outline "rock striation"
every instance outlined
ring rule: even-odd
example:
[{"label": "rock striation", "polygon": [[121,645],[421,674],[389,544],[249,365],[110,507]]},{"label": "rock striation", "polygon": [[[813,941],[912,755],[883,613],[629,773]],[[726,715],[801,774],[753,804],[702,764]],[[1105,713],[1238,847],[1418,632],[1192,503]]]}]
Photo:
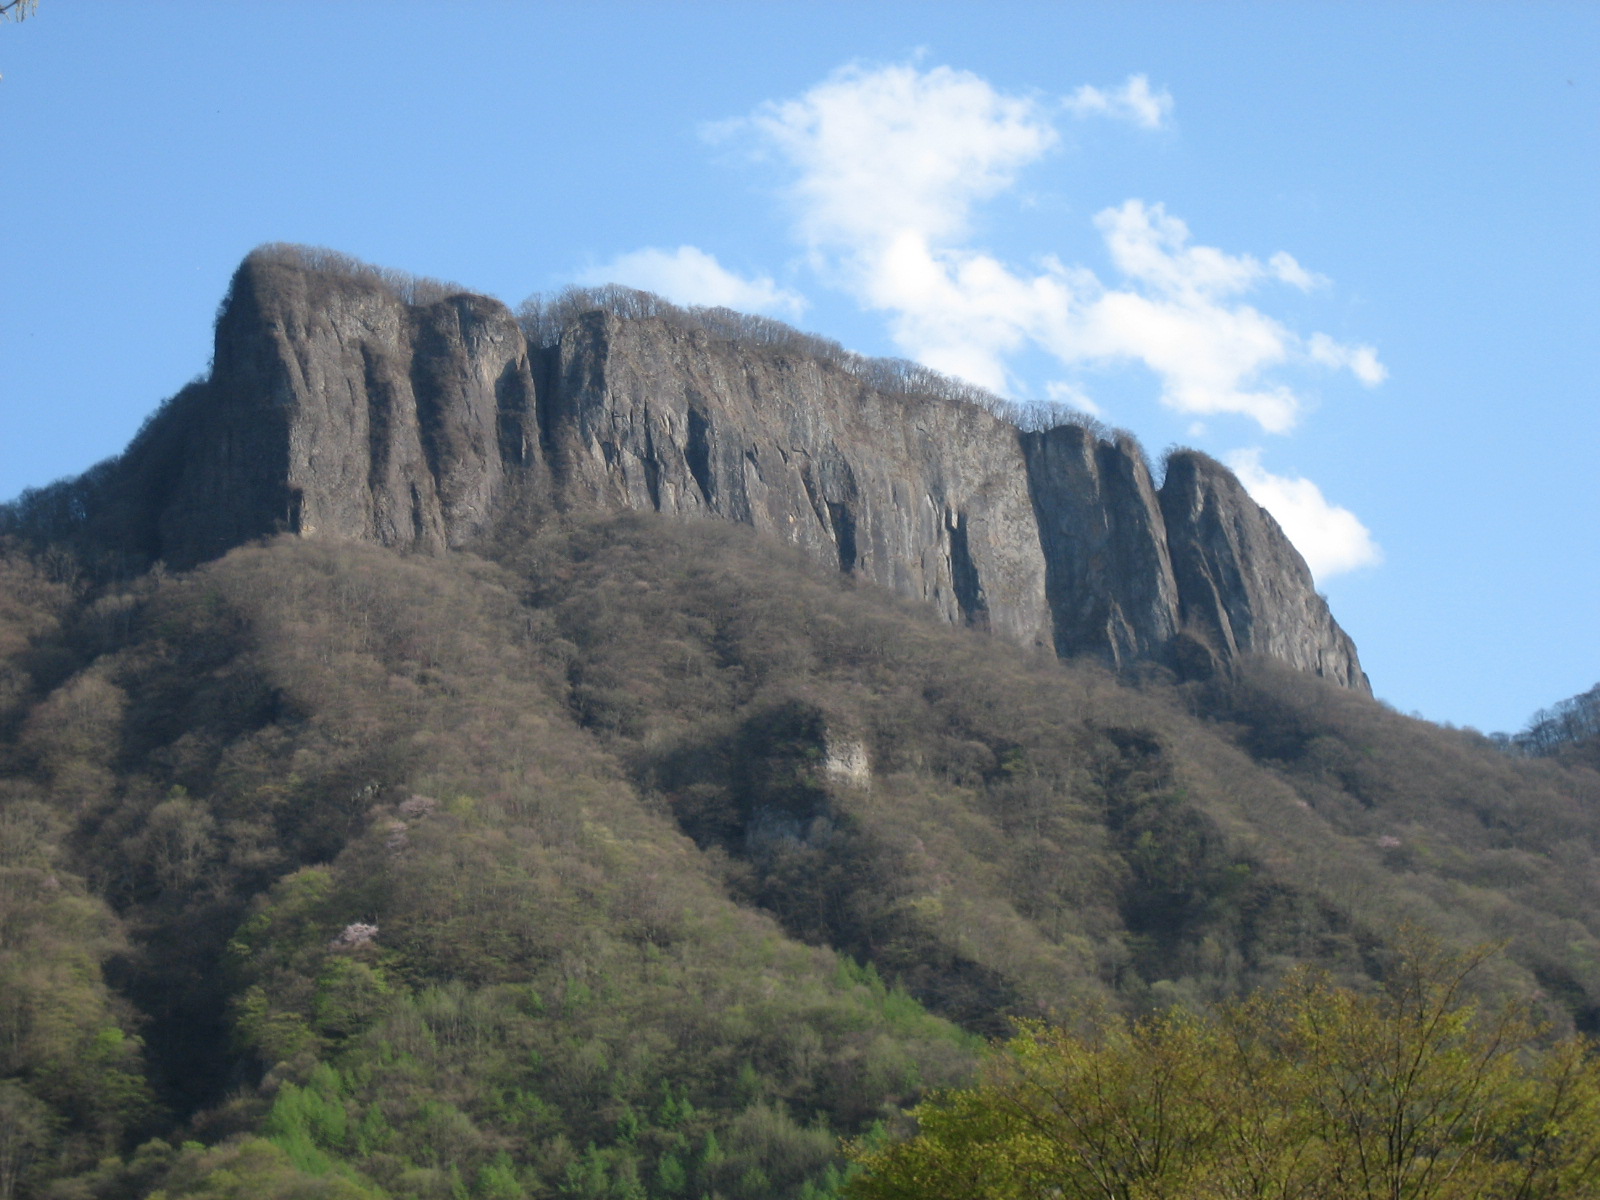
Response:
[{"label": "rock striation", "polygon": [[210,554],[226,543],[239,518],[226,518],[223,530],[206,527],[227,504],[228,484],[251,458],[268,466],[255,492],[277,485],[279,505],[254,515],[294,531],[439,551],[485,531],[509,477],[538,471],[536,393],[526,341],[513,315],[496,301],[462,292],[415,304],[383,280],[309,268],[289,255],[252,255],[237,273],[218,322],[209,404],[216,427],[194,439],[180,486],[165,517],[181,559]]},{"label": "rock striation", "polygon": [[1333,620],[1298,552],[1225,467],[1192,450],[1173,453],[1159,489],[1136,442],[1071,423],[1032,432],[961,396],[879,386],[844,356],[813,352],[804,337],[756,343],[725,336],[703,322],[596,309],[571,313],[549,337],[531,342],[504,304],[460,290],[419,284],[321,252],[270,246],[246,258],[219,313],[212,373],[163,405],[122,455],[79,478],[29,493],[0,511],[0,530],[40,540],[69,540],[136,559],[190,565],[272,532],[367,541],[430,553],[473,542],[510,508],[535,501],[567,509],[634,509],[741,522],[801,548],[819,563],[929,604],[946,619],[1065,656],[1096,655],[1118,668],[1158,661],[1189,674],[1226,670],[1243,655],[1262,654],[1348,687],[1368,690],[1353,644]]},{"label": "rock striation", "polygon": [[576,320],[560,337],[545,414],[553,489],[561,504],[714,516],[746,523],[805,549],[820,562],[933,605],[950,621],[986,627],[1020,642],[1049,644],[1051,626],[1045,601],[1046,573],[1023,455],[1014,428],[982,408],[876,391],[835,364],[812,357],[754,351],[660,319],[630,320],[595,311]]}]

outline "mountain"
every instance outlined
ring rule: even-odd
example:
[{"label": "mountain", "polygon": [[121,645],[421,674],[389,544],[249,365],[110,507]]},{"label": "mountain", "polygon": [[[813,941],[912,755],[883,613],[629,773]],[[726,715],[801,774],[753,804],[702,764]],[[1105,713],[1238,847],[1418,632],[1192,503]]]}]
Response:
[{"label": "mountain", "polygon": [[633,293],[580,294],[510,315],[494,302],[294,251],[247,261],[221,314],[214,373],[165,404],[121,458],[11,505],[0,549],[0,1198],[615,1197],[821,1200],[839,1190],[841,1137],[875,1137],[928,1089],[961,1082],[1013,1019],[1202,1007],[1310,964],[1367,987],[1418,929],[1450,946],[1505,941],[1480,987],[1521,998],[1554,1027],[1600,1031],[1600,773],[1579,757],[1508,756],[1488,739],[1401,716],[1291,649],[1315,643],[1319,607],[1282,534],[1209,459],[1174,455],[1158,489],[1134,446],[1084,424],[1044,430],[906,365],[869,363],[754,318],[676,311]]},{"label": "mountain", "polygon": [[1068,656],[1094,654],[1119,667],[1154,660],[1190,673],[1230,668],[1243,654],[1259,654],[1367,692],[1354,645],[1333,620],[1298,552],[1225,467],[1193,450],[1171,455],[1159,490],[1137,442],[1082,422],[1025,430],[996,410],[1001,402],[910,365],[862,360],[774,323],[677,310],[646,295],[614,293],[610,307],[532,314],[532,339],[497,300],[417,283],[320,252],[276,246],[252,253],[237,272],[218,318],[213,371],[159,411],[120,459],[15,505],[0,527],[56,541],[71,530],[115,553],[187,567],[274,531],[435,551],[485,538],[508,511],[543,501],[565,510],[639,510],[736,520],[805,550],[814,560],[931,605],[947,619]]}]

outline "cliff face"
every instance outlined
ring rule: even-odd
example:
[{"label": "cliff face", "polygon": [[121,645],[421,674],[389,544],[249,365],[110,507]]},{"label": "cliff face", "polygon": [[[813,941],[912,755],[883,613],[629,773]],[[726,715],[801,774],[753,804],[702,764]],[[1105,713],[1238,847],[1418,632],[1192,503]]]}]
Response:
[{"label": "cliff face", "polygon": [[[273,518],[300,532],[438,550],[484,531],[509,473],[537,470],[535,393],[526,343],[512,315],[497,301],[462,293],[427,304],[408,304],[379,281],[346,280],[269,258],[253,257],[239,270],[218,325],[211,402],[227,432],[197,444],[172,522],[204,519],[206,495],[216,502],[244,456],[267,461],[283,492]],[[240,442],[233,431],[254,430],[254,442]]]},{"label": "cliff face", "polygon": [[470,542],[516,497],[537,495],[566,508],[639,509],[740,521],[803,548],[819,562],[931,605],[946,618],[1065,655],[1094,654],[1119,667],[1153,659],[1187,671],[1224,669],[1242,653],[1264,654],[1354,688],[1367,689],[1353,646],[1328,613],[1299,554],[1224,467],[1192,451],[1173,455],[1160,491],[1132,439],[1104,440],[1076,424],[1027,434],[969,401],[879,390],[824,354],[728,341],[686,322],[589,312],[567,322],[554,349],[531,349],[512,314],[497,301],[461,292],[421,301],[375,270],[336,270],[277,250],[253,254],[238,271],[218,323],[213,374],[162,410],[119,461],[12,506],[2,523],[19,532],[60,536],[63,527],[183,566],[276,530],[432,551]]},{"label": "cliff face", "polygon": [[1067,425],[1021,436],[1041,544],[1049,566],[1047,587],[1057,654],[1064,656],[1091,653],[1106,655],[1117,665],[1163,657],[1179,627],[1180,597],[1168,553],[1166,533],[1156,491],[1143,455],[1129,438],[1105,442],[1083,427]]},{"label": "cliff face", "polygon": [[1266,655],[1352,688],[1370,690],[1353,642],[1334,620],[1325,601],[1316,592],[1310,571],[1271,515],[1251,501],[1236,477],[1221,464],[1197,451],[1181,451],[1169,457],[1160,502],[1167,529],[1172,568],[1178,584],[1181,622],[1227,660],[1244,651]]},{"label": "cliff face", "polygon": [[775,353],[750,352],[659,320],[625,321],[598,311],[577,321],[562,337],[546,416],[555,490],[563,503],[713,515],[752,525],[806,549],[820,561],[933,605],[950,621],[984,626],[1023,643],[1050,644],[1044,558],[1039,544],[1024,460],[1014,430],[977,406],[923,402],[871,390],[833,363]]}]

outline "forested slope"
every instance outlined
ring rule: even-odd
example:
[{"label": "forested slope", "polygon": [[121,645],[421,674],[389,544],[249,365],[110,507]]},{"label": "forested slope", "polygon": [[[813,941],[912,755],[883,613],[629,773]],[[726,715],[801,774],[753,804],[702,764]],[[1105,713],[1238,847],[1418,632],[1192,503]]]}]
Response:
[{"label": "forested slope", "polygon": [[859,1134],[937,1085],[968,1079],[983,1036],[1005,1034],[1010,1017],[1207,1005],[1314,962],[1359,985],[1408,918],[1457,943],[1510,939],[1490,986],[1530,996],[1558,1026],[1600,1021],[1600,906],[1594,893],[1600,776],[1580,764],[1505,757],[1487,740],[1402,717],[1357,693],[1259,662],[1234,678],[1181,684],[1155,666],[1134,681],[948,624],[732,525],[657,517],[529,514],[475,549],[434,557],[293,537],[245,547],[190,572],[90,583],[65,555],[9,550],[0,572],[0,1194],[80,1196],[822,1196],[838,1182],[837,1136]]}]

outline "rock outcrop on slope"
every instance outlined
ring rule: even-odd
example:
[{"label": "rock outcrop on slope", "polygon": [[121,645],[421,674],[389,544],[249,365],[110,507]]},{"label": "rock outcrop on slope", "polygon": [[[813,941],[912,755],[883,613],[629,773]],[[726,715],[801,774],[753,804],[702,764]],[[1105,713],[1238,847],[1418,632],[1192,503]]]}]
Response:
[{"label": "rock outcrop on slope", "polygon": [[274,246],[250,255],[237,272],[218,320],[213,371],[162,407],[121,457],[0,509],[0,532],[86,544],[132,558],[190,565],[277,530],[430,551],[472,543],[510,506],[535,499],[565,508],[638,509],[740,521],[802,548],[820,563],[930,604],[947,619],[1064,655],[1096,655],[1119,667],[1155,660],[1188,672],[1224,669],[1242,654],[1263,654],[1355,689],[1368,689],[1352,643],[1332,618],[1299,554],[1226,468],[1197,452],[1175,452],[1159,490],[1136,442],[1076,424],[1026,432],[989,408],[954,395],[878,386],[846,356],[811,352],[805,339],[760,345],[729,338],[693,320],[579,311],[532,344],[504,304],[459,290],[424,286],[323,253]]}]

